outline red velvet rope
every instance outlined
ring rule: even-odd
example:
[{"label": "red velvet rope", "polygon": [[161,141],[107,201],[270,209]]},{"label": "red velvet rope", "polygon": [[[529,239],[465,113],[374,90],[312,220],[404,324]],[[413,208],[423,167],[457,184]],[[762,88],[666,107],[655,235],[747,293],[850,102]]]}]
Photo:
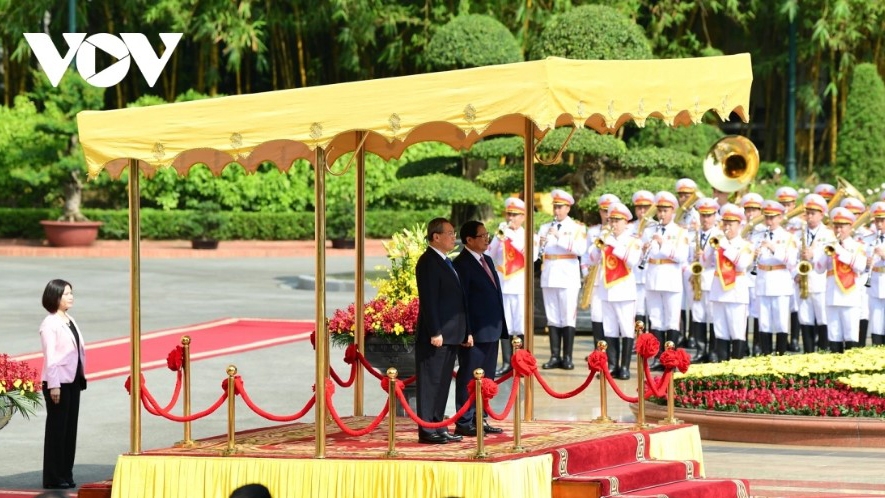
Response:
[{"label": "red velvet rope", "polygon": [[333,380],[340,386],[344,388],[350,387],[356,379],[356,371],[357,367],[355,363],[350,364],[350,375],[347,381],[342,381],[340,377],[335,370],[334,367],[330,366],[330,375]]},{"label": "red velvet rope", "polygon": [[170,370],[174,371],[178,371],[183,367],[184,346],[179,345],[174,348],[170,352],[167,357],[167,366]]},{"label": "red velvet rope", "polygon": [[410,407],[401,388],[397,384],[396,393],[397,397],[406,414],[416,423],[420,426],[429,429],[436,429],[446,427],[455,422],[466,413],[469,408],[475,403],[475,398],[470,399],[458,412],[448,419],[438,422],[428,422],[421,419],[417,415]]},{"label": "red velvet rope", "polygon": [[558,399],[565,399],[573,397],[585,390],[591,383],[595,374],[592,370],[590,373],[581,385],[577,388],[569,392],[561,393],[554,390],[549,386],[540,373],[536,371],[534,375],[535,377],[546,392],[551,396]]},{"label": "red velvet rope", "polygon": [[266,419],[279,422],[289,422],[297,420],[301,418],[314,406],[317,397],[314,393],[302,410],[291,415],[275,415],[265,411],[258,407],[251,399],[247,393],[242,378],[238,375],[235,379],[235,386],[236,394],[240,395],[244,402],[253,412]]},{"label": "red velvet rope", "polygon": [[359,362],[364,366],[366,370],[379,380],[386,377],[375,370],[375,368],[366,360],[364,356],[360,353],[358,356]]},{"label": "red velvet rope", "polygon": [[[149,392],[145,385],[142,383],[142,401],[145,407],[151,414],[161,416],[167,419],[178,422],[184,422],[193,421],[204,417],[216,411],[224,402],[228,396],[226,387],[227,379],[222,384],[224,390],[220,398],[211,406],[205,410],[191,415],[187,417],[179,416],[169,413],[168,410],[163,410]],[[153,410],[147,406],[149,402]]]},{"label": "red velvet rope", "polygon": [[498,385],[502,384],[507,381],[512,377],[515,375],[514,370],[511,368],[512,369],[505,374],[501,376],[494,379],[494,382],[498,384]]},{"label": "red velvet rope", "polygon": [[666,398],[667,394],[667,387],[671,376],[672,378],[672,368],[666,368],[664,375],[661,377],[659,382],[655,382],[654,378],[651,373],[646,360],[643,363],[646,377],[646,385],[648,389],[648,393],[657,397]]},{"label": "red velvet rope", "polygon": [[[514,405],[516,398],[517,391],[520,380],[520,377],[515,377],[513,383],[513,387],[512,389],[506,405],[500,414],[493,411],[488,400],[484,398],[483,400],[484,410],[490,417],[496,420],[503,420],[508,416]],[[506,379],[513,376],[514,372],[512,370],[501,379]]]},{"label": "red velvet rope", "polygon": [[359,437],[367,434],[373,431],[386,417],[389,412],[389,404],[385,403],[379,415],[366,427],[360,430],[354,430],[349,428],[339,416],[333,404],[334,385],[330,380],[326,380],[326,399],[329,412],[331,416],[341,430],[350,436],[355,437]]},{"label": "red velvet rope", "polygon": [[[163,408],[163,411],[170,411],[175,405],[180,395],[182,384],[182,374],[181,370],[177,370],[176,386],[175,385],[171,401]],[[131,377],[128,377],[124,383],[124,387],[131,396]],[[140,374],[140,384],[144,390],[146,382],[143,375],[143,374]]]},{"label": "red velvet rope", "polygon": [[[638,395],[636,396],[629,396],[624,393],[611,375],[611,374],[606,367],[599,373],[604,376],[607,382],[611,387],[618,397],[625,401],[629,403],[637,403],[639,399]],[[640,359],[641,362],[646,360]]]}]

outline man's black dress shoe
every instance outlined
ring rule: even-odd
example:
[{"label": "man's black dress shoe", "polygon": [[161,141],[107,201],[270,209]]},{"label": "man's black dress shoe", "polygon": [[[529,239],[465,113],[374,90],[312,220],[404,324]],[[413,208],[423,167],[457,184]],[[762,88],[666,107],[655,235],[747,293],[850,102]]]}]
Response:
[{"label": "man's black dress shoe", "polygon": [[70,488],[76,488],[77,486],[77,484],[72,480],[71,480],[66,483],[68,484]]},{"label": "man's black dress shoe", "polygon": [[433,433],[431,434],[419,434],[418,442],[424,444],[446,444],[450,440],[443,435],[438,433]]},{"label": "man's black dress shoe", "polygon": [[494,427],[486,423],[483,426],[484,430],[484,433],[489,434],[498,434],[503,433],[503,429],[502,428]]},{"label": "man's black dress shoe", "polygon": [[455,434],[466,437],[476,437],[477,433],[476,427],[473,425],[466,426],[462,425],[457,425],[455,429]]},{"label": "man's black dress shoe", "polygon": [[72,486],[68,483],[63,483],[49,485],[45,484],[43,486],[44,489],[70,489],[74,486]]},{"label": "man's black dress shoe", "polygon": [[446,431],[442,433],[439,433],[449,441],[447,442],[457,442],[462,441],[463,437],[459,435],[456,434],[452,434],[447,431]]}]

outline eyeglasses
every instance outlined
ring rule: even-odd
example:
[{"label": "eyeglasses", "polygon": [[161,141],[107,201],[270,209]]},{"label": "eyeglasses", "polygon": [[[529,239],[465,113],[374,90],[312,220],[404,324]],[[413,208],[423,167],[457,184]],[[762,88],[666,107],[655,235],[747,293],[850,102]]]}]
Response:
[{"label": "eyeglasses", "polygon": [[477,234],[477,235],[471,238],[485,240],[490,240],[490,233],[486,232],[486,233]]}]

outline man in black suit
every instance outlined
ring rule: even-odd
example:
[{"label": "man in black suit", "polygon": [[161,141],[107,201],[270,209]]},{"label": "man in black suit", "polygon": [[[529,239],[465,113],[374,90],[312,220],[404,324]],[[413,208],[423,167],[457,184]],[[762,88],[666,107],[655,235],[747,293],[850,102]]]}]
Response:
[{"label": "man in black suit", "polygon": [[[465,249],[453,260],[468,304],[467,320],[469,333],[472,338],[472,345],[462,346],[458,353],[459,368],[456,380],[456,404],[458,409],[470,401],[468,387],[475,369],[483,368],[486,378],[494,380],[498,354],[498,340],[508,337],[500,282],[494,269],[494,262],[485,252],[489,244],[489,232],[480,221],[468,221],[460,228],[460,237]],[[476,436],[476,418],[475,407],[471,407],[457,422],[455,434],[465,436]],[[501,433],[502,429],[490,426],[483,420],[485,433]]]},{"label": "man in black suit", "polygon": [[[419,300],[419,310],[417,322],[416,340],[417,414],[423,420],[430,422],[441,422],[444,418],[455,361],[461,344],[473,344],[467,329],[467,304],[458,276],[447,253],[454,249],[456,240],[453,225],[445,218],[435,218],[428,225],[427,234],[428,248],[418,260],[415,269]],[[419,443],[440,444],[462,440],[461,436],[449,433],[447,429],[427,429],[419,427]]]}]

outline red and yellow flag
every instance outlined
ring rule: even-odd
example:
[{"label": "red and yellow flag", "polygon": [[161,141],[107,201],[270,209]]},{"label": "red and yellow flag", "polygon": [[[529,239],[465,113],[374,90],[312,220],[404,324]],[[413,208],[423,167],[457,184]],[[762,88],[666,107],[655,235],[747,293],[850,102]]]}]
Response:
[{"label": "red and yellow flag", "polygon": [[727,291],[732,289],[736,281],[737,273],[733,262],[726,257],[725,256],[725,250],[720,246],[717,250],[717,257],[716,261],[717,265],[717,271],[723,290]]},{"label": "red and yellow flag", "polygon": [[523,270],[525,266],[525,259],[523,254],[515,248],[511,240],[508,238],[503,241],[503,251],[504,261],[502,271],[502,273],[505,279]]},{"label": "red and yellow flag", "polygon": [[611,246],[606,246],[603,252],[604,274],[604,284],[607,289],[611,287],[628,276],[630,272],[624,261],[617,257],[613,254],[614,248]]},{"label": "red and yellow flag", "polygon": [[850,292],[855,284],[855,278],[856,276],[850,265],[844,263],[833,257],[834,267],[834,276],[838,286],[843,293]]}]

